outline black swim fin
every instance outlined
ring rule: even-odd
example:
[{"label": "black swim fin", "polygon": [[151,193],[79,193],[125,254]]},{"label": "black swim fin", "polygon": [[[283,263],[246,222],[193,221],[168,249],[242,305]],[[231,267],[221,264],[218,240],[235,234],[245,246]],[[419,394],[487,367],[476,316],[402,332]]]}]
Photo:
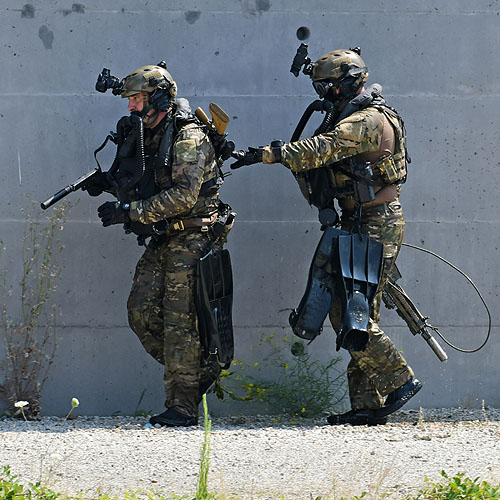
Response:
[{"label": "black swim fin", "polygon": [[359,351],[364,349],[368,341],[368,330],[370,314],[370,309],[378,289],[383,263],[383,244],[361,233],[340,234],[338,240],[336,260],[341,279],[336,280],[336,292],[341,298],[343,311],[340,329],[337,338],[337,349],[344,348],[350,351]]}]

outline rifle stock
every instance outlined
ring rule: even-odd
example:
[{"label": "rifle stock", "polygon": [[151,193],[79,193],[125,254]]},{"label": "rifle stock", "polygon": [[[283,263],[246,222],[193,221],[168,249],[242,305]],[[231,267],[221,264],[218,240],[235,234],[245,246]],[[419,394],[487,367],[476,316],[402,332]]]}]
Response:
[{"label": "rifle stock", "polygon": [[206,125],[209,131],[216,150],[216,153],[220,161],[224,161],[228,159],[235,148],[234,142],[226,140],[227,134],[224,133],[230,120],[229,116],[217,104],[210,102],[209,109],[213,120],[211,122],[207,115],[201,107],[196,108],[195,113],[202,123]]}]

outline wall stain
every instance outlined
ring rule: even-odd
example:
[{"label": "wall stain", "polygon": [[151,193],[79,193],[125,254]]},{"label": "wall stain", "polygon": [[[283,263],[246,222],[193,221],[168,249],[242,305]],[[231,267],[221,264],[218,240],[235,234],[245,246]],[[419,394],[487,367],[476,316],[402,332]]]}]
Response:
[{"label": "wall stain", "polygon": [[38,36],[42,41],[46,49],[52,49],[53,39],[54,41],[54,35],[52,31],[50,31],[46,25],[42,25],[39,30]]},{"label": "wall stain", "polygon": [[267,11],[271,8],[271,0],[242,0],[241,5],[242,5],[242,9],[245,14],[249,14],[253,16],[257,14],[261,14]]},{"label": "wall stain", "polygon": [[63,9],[62,12],[64,16],[66,16],[72,13],[76,13],[83,14],[85,13],[85,8],[84,4],[74,3],[71,9]]},{"label": "wall stain", "polygon": [[256,0],[256,10],[260,12],[267,11],[270,9],[271,5],[271,0]]},{"label": "wall stain", "polygon": [[35,9],[33,5],[29,4],[25,4],[21,12],[21,17],[24,18],[33,18],[35,13]]},{"label": "wall stain", "polygon": [[189,12],[185,12],[184,16],[186,21],[190,24],[194,24],[200,17],[201,16],[201,12],[199,11],[187,11]]}]

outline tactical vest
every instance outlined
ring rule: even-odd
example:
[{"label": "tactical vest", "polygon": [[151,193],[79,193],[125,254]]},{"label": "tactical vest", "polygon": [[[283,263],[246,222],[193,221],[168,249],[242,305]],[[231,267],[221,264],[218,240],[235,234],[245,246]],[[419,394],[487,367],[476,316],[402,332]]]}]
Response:
[{"label": "tactical vest", "polygon": [[[173,146],[180,132],[187,126],[204,127],[195,115],[191,113],[187,99],[176,99],[177,107],[174,115],[163,122],[156,131],[145,138],[142,122],[138,117],[130,116],[123,117],[117,124],[117,155],[110,171],[114,190],[118,199],[122,203],[148,199],[160,192],[173,186],[172,177]],[[132,220],[127,225],[126,230],[144,238],[164,233],[167,225],[163,221],[150,224],[143,224]],[[223,181],[222,177],[216,165],[212,176],[203,183],[200,190],[199,197],[215,197]]]},{"label": "tactical vest", "polygon": [[[315,206],[320,210],[327,208],[333,208],[333,198],[353,197],[354,191],[352,175],[348,175],[350,168],[348,162],[352,161],[359,164],[369,163],[374,174],[374,182],[380,186],[405,183],[407,174],[407,157],[405,145],[405,131],[403,121],[395,109],[388,106],[380,95],[381,87],[376,84],[367,89],[364,93],[352,100],[340,114],[333,119],[327,115],[313,135],[318,135],[333,130],[337,124],[355,112],[369,107],[374,107],[382,113],[394,132],[394,151],[386,155],[378,152],[364,153],[323,167],[295,174],[296,179],[303,195],[311,205]],[[329,122],[325,131],[324,122]]]},{"label": "tactical vest", "polygon": [[396,184],[405,182],[407,175],[407,165],[404,123],[396,110],[386,105],[379,106],[375,105],[376,108],[383,112],[385,116],[391,125],[395,135],[394,152],[390,155],[380,159],[373,165],[376,170],[385,184]]}]

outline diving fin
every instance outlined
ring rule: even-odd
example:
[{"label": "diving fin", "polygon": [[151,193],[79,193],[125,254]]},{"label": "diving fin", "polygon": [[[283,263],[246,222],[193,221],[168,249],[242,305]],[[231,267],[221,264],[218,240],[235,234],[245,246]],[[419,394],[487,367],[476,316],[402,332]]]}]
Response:
[{"label": "diving fin", "polygon": [[333,288],[331,262],[331,256],[334,250],[338,236],[347,232],[329,226],[324,232],[317,246],[311,263],[306,290],[297,308],[292,311],[289,317],[289,323],[292,328],[294,334],[301,338],[312,341],[317,336],[321,333],[324,321],[332,305],[334,289]]},{"label": "diving fin", "polygon": [[215,356],[224,369],[228,368],[234,356],[234,341],[232,319],[233,283],[231,262],[229,251],[225,250],[212,250],[199,260],[197,268],[197,277],[195,303],[198,320],[199,334],[205,360]]},{"label": "diving fin", "polygon": [[337,349],[344,348],[350,351],[360,351],[365,348],[369,338],[368,328],[370,315],[370,309],[378,289],[383,263],[383,244],[376,241],[361,233],[349,233],[339,235],[337,244],[338,252],[335,256],[340,279],[336,280],[336,292],[340,297],[343,309],[340,330],[337,337]]}]

